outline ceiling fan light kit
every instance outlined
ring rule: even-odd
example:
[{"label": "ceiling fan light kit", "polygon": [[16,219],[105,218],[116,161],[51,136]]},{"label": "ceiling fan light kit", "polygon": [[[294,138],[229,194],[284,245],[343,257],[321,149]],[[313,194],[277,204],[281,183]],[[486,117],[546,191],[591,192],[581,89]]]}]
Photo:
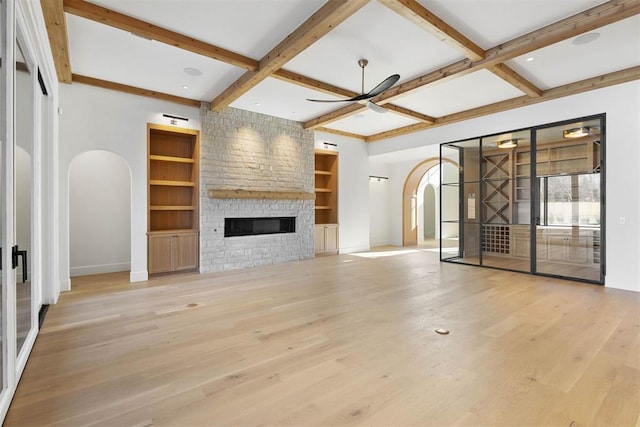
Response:
[{"label": "ceiling fan light kit", "polygon": [[308,99],[308,101],[317,102],[356,102],[366,106],[373,111],[380,113],[386,113],[387,111],[385,108],[372,102],[371,99],[379,95],[394,85],[400,78],[400,74],[394,74],[388,77],[381,82],[370,91],[368,93],[364,93],[364,72],[365,68],[368,64],[368,59],[361,59],[357,61],[361,69],[361,94],[351,98],[342,100],[330,100]]}]

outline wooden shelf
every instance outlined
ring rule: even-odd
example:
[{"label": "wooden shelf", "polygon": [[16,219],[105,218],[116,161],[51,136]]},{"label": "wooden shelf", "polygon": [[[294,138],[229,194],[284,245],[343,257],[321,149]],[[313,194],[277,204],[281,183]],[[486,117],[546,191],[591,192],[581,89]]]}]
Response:
[{"label": "wooden shelf", "polygon": [[182,181],[160,180],[150,180],[149,183],[152,186],[164,186],[185,187],[193,187],[195,186],[194,182]]},{"label": "wooden shelf", "polygon": [[334,151],[315,149],[315,165],[314,169],[315,179],[315,224],[336,224],[338,220],[338,153]]},{"label": "wooden shelf", "polygon": [[149,155],[149,159],[151,160],[160,161],[170,162],[183,163],[194,163],[194,159],[192,158],[187,158],[171,156],[155,155]]},{"label": "wooden shelf", "polygon": [[195,210],[196,206],[184,206],[162,205],[154,205],[156,206],[151,206],[148,208],[152,211],[188,211]]},{"label": "wooden shelf", "polygon": [[155,124],[148,124],[148,149],[147,154],[148,164],[148,274],[163,273],[186,270],[196,270],[198,266],[199,243],[198,232],[199,196],[198,185],[199,175],[198,171],[199,131]]}]

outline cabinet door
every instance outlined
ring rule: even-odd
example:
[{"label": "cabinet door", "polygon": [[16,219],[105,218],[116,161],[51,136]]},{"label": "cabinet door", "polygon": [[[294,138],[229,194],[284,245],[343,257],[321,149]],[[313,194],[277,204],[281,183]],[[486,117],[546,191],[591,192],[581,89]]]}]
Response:
[{"label": "cabinet door", "polygon": [[325,252],[325,234],[324,225],[316,225],[315,228],[314,235],[315,249],[315,253],[321,253]]},{"label": "cabinet door", "polygon": [[337,252],[338,248],[338,229],[337,225],[326,225],[324,230],[325,242],[325,252]]},{"label": "cabinet door", "polygon": [[188,234],[179,234],[175,236],[175,270],[179,270],[196,269],[198,266],[198,242],[197,233],[190,233]]},{"label": "cabinet door", "polygon": [[172,257],[173,237],[171,234],[163,234],[159,235],[150,235],[148,238],[148,266],[150,274],[157,273],[168,272],[173,271],[173,261]]},{"label": "cabinet door", "polygon": [[521,257],[528,258],[530,255],[530,234],[526,232],[520,231],[514,232],[512,243],[513,247],[513,255],[517,257]]}]

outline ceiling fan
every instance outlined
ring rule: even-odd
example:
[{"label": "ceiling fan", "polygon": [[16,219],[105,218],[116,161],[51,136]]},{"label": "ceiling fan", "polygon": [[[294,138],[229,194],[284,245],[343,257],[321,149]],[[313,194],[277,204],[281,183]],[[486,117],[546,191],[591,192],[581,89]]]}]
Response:
[{"label": "ceiling fan", "polygon": [[384,108],[369,100],[379,95],[395,84],[400,78],[400,74],[394,74],[388,77],[381,82],[370,91],[368,93],[364,93],[364,69],[368,64],[368,60],[364,59],[359,59],[358,64],[362,69],[361,89],[362,94],[356,96],[348,99],[338,100],[330,100],[308,99],[306,100],[314,102],[356,102],[360,104],[365,105],[375,112],[384,113],[388,111]]}]

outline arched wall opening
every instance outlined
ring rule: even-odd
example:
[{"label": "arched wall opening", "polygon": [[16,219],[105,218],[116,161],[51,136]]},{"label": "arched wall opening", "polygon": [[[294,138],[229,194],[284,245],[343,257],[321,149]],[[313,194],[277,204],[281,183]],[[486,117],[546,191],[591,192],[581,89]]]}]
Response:
[{"label": "arched wall opening", "polygon": [[103,150],[92,150],[76,156],[72,161],[69,168],[69,245],[70,277],[124,271],[130,271],[131,267],[131,173],[128,165],[119,155]]},{"label": "arched wall opening", "polygon": [[[439,237],[438,233],[439,211],[438,200],[435,181],[428,179],[428,173],[434,168],[440,165],[440,159],[433,157],[425,160],[413,168],[406,178],[403,189],[402,202],[402,230],[403,246],[411,246],[416,245],[423,240],[428,228],[429,234],[433,233],[433,238]],[[458,165],[450,159],[443,159],[444,163],[445,171],[453,168],[457,171]],[[433,203],[426,204],[424,195],[427,191],[432,192],[427,202],[433,201]],[[425,227],[425,218],[429,219],[434,228],[429,227]],[[437,184],[439,187],[439,177],[437,178]]]}]

